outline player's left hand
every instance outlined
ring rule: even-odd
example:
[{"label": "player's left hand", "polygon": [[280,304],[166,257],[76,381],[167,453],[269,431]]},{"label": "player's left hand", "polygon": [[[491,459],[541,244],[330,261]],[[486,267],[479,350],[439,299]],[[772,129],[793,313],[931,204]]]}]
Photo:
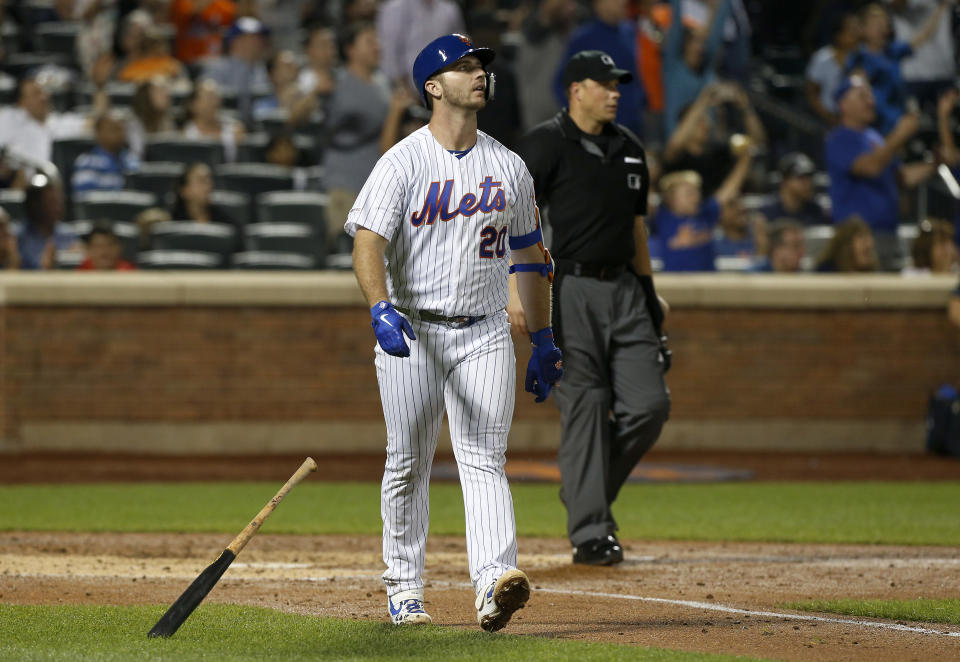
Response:
[{"label": "player's left hand", "polygon": [[381,348],[390,355],[400,357],[409,357],[410,349],[404,338],[404,333],[411,340],[417,339],[408,320],[397,311],[390,302],[384,300],[379,302],[371,308],[372,325]]},{"label": "player's left hand", "polygon": [[563,376],[562,359],[561,352],[554,342],[552,328],[548,326],[541,330],[530,334],[533,352],[527,368],[525,387],[526,391],[536,395],[535,402],[543,402],[547,398],[552,387]]}]

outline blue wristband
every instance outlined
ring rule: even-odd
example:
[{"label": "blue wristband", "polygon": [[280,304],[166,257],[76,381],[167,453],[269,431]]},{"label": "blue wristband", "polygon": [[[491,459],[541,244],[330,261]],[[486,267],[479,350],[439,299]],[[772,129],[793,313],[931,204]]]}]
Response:
[{"label": "blue wristband", "polygon": [[552,329],[551,325],[535,332],[531,332],[530,335],[531,341],[533,345],[538,347],[555,346]]}]

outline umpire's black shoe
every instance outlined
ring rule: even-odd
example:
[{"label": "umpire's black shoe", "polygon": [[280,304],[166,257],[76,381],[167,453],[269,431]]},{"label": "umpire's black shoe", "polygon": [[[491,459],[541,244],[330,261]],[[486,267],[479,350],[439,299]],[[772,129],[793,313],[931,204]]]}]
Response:
[{"label": "umpire's black shoe", "polygon": [[617,538],[613,535],[589,540],[573,548],[573,564],[597,565],[602,566],[617,564],[623,561],[623,550]]}]

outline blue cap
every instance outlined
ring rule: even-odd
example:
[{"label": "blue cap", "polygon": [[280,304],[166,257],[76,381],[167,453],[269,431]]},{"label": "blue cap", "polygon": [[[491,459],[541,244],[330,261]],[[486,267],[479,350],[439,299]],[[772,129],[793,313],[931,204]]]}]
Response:
[{"label": "blue cap", "polygon": [[465,35],[455,33],[442,36],[432,41],[420,51],[414,62],[412,75],[417,89],[425,104],[427,100],[424,86],[428,79],[442,69],[469,55],[477,57],[485,68],[494,59],[495,54],[492,49],[480,47],[474,47],[471,40]]},{"label": "blue cap", "polygon": [[249,34],[265,36],[269,35],[270,30],[265,24],[256,18],[249,16],[244,16],[237,19],[231,26],[224,37],[225,42],[229,43],[234,38],[240,35]]}]

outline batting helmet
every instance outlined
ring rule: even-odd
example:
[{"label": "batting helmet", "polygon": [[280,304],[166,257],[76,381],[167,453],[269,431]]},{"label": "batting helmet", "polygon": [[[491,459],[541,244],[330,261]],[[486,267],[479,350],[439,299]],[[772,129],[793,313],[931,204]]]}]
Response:
[{"label": "batting helmet", "polygon": [[[475,47],[467,36],[455,33],[438,37],[423,48],[416,58],[413,67],[413,78],[417,89],[421,95],[425,104],[429,105],[428,99],[424,87],[428,79],[442,69],[468,55],[472,55],[478,58],[485,68],[494,58],[495,54],[491,48]],[[487,93],[488,98],[492,97],[492,74],[488,74]]]}]

